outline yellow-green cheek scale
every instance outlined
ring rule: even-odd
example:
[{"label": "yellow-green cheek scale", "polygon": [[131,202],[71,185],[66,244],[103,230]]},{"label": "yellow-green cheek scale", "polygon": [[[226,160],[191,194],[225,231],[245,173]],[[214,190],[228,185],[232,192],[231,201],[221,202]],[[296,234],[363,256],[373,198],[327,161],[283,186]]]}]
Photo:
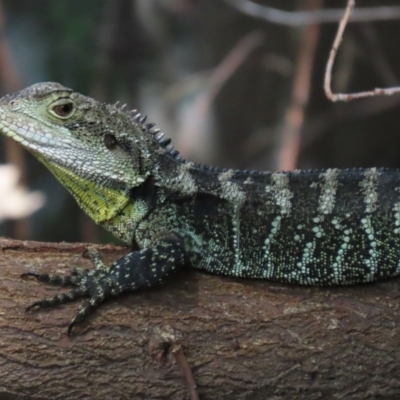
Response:
[{"label": "yellow-green cheek scale", "polygon": [[71,193],[75,198],[81,208],[98,224],[102,224],[116,216],[122,209],[126,207],[130,200],[127,193],[120,190],[99,186],[88,180],[82,178],[76,175],[69,170],[51,163],[39,156],[38,157],[50,170],[54,175]]}]

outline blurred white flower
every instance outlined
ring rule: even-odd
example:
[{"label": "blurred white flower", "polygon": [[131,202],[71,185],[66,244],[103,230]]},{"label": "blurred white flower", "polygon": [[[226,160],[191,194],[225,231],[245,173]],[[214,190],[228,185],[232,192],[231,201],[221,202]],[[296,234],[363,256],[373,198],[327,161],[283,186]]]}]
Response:
[{"label": "blurred white flower", "polygon": [[41,207],[42,207],[45,202],[45,197],[40,191],[28,192],[27,189],[18,183],[19,173],[18,169],[12,165],[4,164],[6,165],[0,165],[0,222],[6,219],[17,219],[26,217],[33,213]]}]

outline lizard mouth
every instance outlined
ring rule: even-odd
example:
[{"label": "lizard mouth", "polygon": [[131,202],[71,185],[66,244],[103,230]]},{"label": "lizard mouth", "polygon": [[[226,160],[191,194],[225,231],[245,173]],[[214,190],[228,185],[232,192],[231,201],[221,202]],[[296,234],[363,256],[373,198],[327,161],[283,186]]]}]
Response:
[{"label": "lizard mouth", "polygon": [[39,154],[45,157],[53,155],[54,157],[54,148],[58,152],[71,146],[72,141],[66,137],[57,136],[57,139],[50,133],[46,133],[42,126],[39,130],[36,123],[30,122],[20,122],[4,115],[3,114],[0,108],[0,131],[6,136],[20,143],[26,148],[34,153]]}]

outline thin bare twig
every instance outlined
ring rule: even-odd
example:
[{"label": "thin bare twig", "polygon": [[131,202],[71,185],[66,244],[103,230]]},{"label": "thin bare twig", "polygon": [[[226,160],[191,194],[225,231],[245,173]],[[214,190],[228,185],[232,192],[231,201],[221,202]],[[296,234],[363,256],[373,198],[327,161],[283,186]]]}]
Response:
[{"label": "thin bare twig", "polygon": [[345,94],[340,93],[334,94],[331,89],[332,69],[335,58],[339,47],[342,40],[344,31],[346,27],[352,11],[355,6],[355,0],[348,0],[347,6],[345,12],[339,25],[337,33],[332,46],[326,67],[324,81],[324,88],[327,98],[334,102],[339,101],[348,101],[356,99],[380,95],[391,95],[400,92],[400,87],[382,88],[376,88],[370,91]]},{"label": "thin bare twig", "polygon": [[175,355],[176,359],[180,366],[184,375],[189,392],[190,396],[190,400],[199,400],[197,389],[197,385],[196,384],[190,367],[183,351],[182,347],[179,343],[170,351]]},{"label": "thin bare twig", "polygon": [[[319,23],[330,23],[340,21],[343,12],[339,9],[324,9],[313,11],[286,11],[277,9],[263,5],[256,4],[248,0],[223,0],[239,11],[247,15],[257,18],[263,19],[269,22],[288,26],[295,27]],[[376,21],[400,19],[400,6],[382,6],[380,7],[367,7],[355,10],[350,19],[350,22],[355,22]]]}]

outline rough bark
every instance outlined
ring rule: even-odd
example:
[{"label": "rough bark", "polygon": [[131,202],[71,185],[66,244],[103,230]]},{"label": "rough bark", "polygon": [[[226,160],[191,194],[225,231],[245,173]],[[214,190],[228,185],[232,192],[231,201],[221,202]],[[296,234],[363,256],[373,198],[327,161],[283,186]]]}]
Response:
[{"label": "rough bark", "polygon": [[[90,266],[88,261],[80,256],[86,244],[53,244],[0,239],[0,399],[189,399],[188,388],[174,351],[181,346],[193,373],[200,399],[361,399],[394,399],[400,397],[400,279],[355,287],[333,288],[316,288],[291,286],[268,282],[229,279],[187,271],[173,278],[161,287],[124,296],[106,303],[85,323],[76,328],[71,339],[66,336],[67,326],[79,305],[75,303],[28,314],[24,312],[25,307],[35,300],[52,295],[55,289],[28,279],[21,279],[20,275],[29,270],[66,272],[75,265]],[[110,246],[98,246],[109,262],[124,253],[126,249]]]}]

